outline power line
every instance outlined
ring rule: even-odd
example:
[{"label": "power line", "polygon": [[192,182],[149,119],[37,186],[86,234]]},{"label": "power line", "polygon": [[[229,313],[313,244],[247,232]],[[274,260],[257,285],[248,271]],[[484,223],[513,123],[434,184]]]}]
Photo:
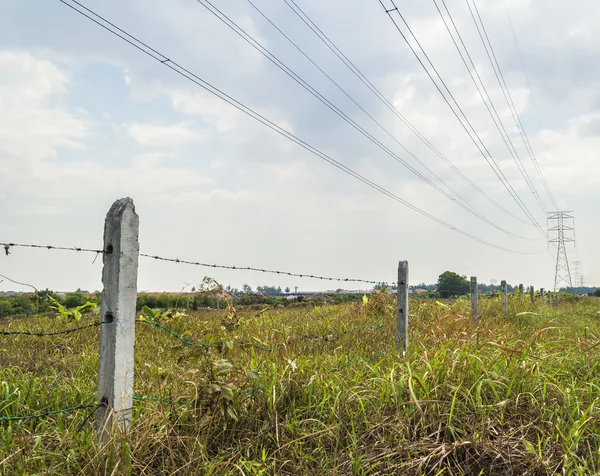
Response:
[{"label": "power line", "polygon": [[[382,7],[426,73],[453,113],[467,133],[495,174],[531,223],[545,238],[547,236],[544,231],[536,221],[532,214],[516,192],[502,171],[474,128],[443,79],[437,70],[400,11],[396,5],[394,0],[390,0],[394,8],[388,10],[384,5],[383,0],[379,0]],[[395,11],[397,13],[413,38],[429,64],[449,96],[455,106],[453,107],[439,85],[434,79],[431,73],[391,14]]]},{"label": "power line", "polygon": [[97,18],[93,18],[85,12],[70,4],[65,0],[58,0],[62,3],[106,30],[175,72],[249,116],[318,157],[351,176],[410,209],[455,232],[491,247],[511,253],[524,254],[536,254],[541,251],[531,252],[509,249],[489,242],[454,226],[403,199],[353,170],[279,126],[262,115],[228,95],[208,82],[178,64],[107,20],[75,0],[70,1]]},{"label": "power line", "polygon": [[[453,34],[447,21],[439,7],[437,1],[432,0],[451,38],[453,43],[461,58],[463,63],[485,106],[496,128],[501,135],[502,139],[527,185],[538,203],[544,212],[548,212],[524,166],[520,156],[511,139],[480,75],[458,28],[447,6],[445,0],[441,0],[445,10],[460,42],[466,54],[466,59],[457,42]],[[475,77],[476,76],[483,89],[483,93]]]},{"label": "power line", "polygon": [[512,35],[521,64],[529,91],[536,113],[540,127],[543,128],[542,120],[535,99],[531,85],[529,77],[523,58],[520,47],[513,25],[510,13],[506,4],[506,0],[503,0],[505,10],[510,28]]},{"label": "power line", "polygon": [[437,156],[477,192],[498,208],[508,215],[523,223],[530,224],[523,221],[492,198],[475,183],[471,180],[436,148],[385,96],[336,45],[293,0],[283,0],[292,11],[338,58],[369,90]]},{"label": "power line", "polygon": [[[535,169],[554,208],[558,210],[558,206],[554,197],[550,190],[541,168],[530,143],[511,96],[498,62],[486,30],[475,1],[473,0],[473,4],[488,43],[502,80],[510,101],[509,107],[511,110],[514,119],[523,141],[533,163]],[[518,53],[536,113],[541,127],[541,118],[532,91],[530,82],[520,49],[505,1],[504,3],[506,12],[513,37]],[[471,15],[476,25],[477,23],[471,10]],[[470,10],[470,5],[467,1]]]},{"label": "power line", "polygon": [[[459,203],[452,195],[441,188],[424,175],[409,164],[362,127],[319,92],[266,48],[208,0],[196,0],[204,7],[233,31],[306,90],[313,96],[383,151],[441,194],[474,216],[506,234],[523,240],[535,240],[515,234],[501,227],[476,210],[470,205],[410,151],[378,121],[370,114],[330,77],[320,68],[293,42],[294,46],[306,57],[374,122],[429,172],[461,200]],[[259,9],[254,7],[261,13]]]}]

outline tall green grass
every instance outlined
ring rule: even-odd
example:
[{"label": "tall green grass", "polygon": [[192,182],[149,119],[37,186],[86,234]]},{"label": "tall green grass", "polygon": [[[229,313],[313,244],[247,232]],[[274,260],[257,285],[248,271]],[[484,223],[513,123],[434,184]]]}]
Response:
[{"label": "tall green grass", "polygon": [[[467,300],[444,304],[426,300],[410,302],[410,350],[406,357],[394,352],[395,301],[386,295],[374,295],[367,304],[238,311],[238,321],[232,326],[222,312],[204,311],[161,322],[186,340],[217,344],[207,348],[187,345],[161,329],[141,322],[136,327],[135,385],[134,422],[128,435],[116,430],[113,440],[99,448],[94,443],[95,415],[89,409],[25,421],[0,423],[0,474],[175,474],[250,475],[507,474],[594,474],[600,472],[600,425],[597,414],[600,401],[600,304],[586,300],[552,306],[511,299],[509,320],[504,319],[498,300],[481,300],[479,327],[472,324]],[[69,335],[48,337],[0,336],[0,417],[21,416],[95,402],[98,359],[98,328],[91,328]],[[40,317],[2,322],[2,329],[52,332],[70,326],[69,322]],[[78,324],[92,323],[89,316]]]}]

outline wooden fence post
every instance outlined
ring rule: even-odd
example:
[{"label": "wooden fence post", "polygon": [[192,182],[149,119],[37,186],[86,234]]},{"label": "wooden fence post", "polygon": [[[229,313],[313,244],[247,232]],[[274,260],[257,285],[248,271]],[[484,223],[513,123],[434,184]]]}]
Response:
[{"label": "wooden fence post", "polygon": [[519,291],[520,299],[523,300],[524,300],[524,286],[523,284],[519,284]]},{"label": "wooden fence post", "polygon": [[471,298],[472,316],[473,322],[477,323],[479,318],[478,311],[478,298],[477,281],[477,277],[471,277]]},{"label": "wooden fence post", "polygon": [[408,299],[409,281],[408,283],[409,276],[408,261],[400,261],[398,268],[398,278],[397,301],[398,306],[397,313],[396,349],[399,350],[402,344],[404,353],[406,353],[408,348],[408,321],[409,303]]},{"label": "wooden fence post", "polygon": [[502,304],[503,312],[506,319],[508,316],[508,312],[507,291],[507,285],[505,280],[501,280],[502,300]]},{"label": "wooden fence post", "polygon": [[530,287],[530,295],[531,303],[534,304],[535,304],[535,290],[533,285],[531,286]]},{"label": "wooden fence post", "polygon": [[98,384],[98,402],[100,406],[97,413],[97,440],[103,442],[107,440],[115,422],[123,429],[127,429],[131,423],[134,359],[134,349],[139,245],[138,239],[139,229],[139,218],[135,211],[134,203],[129,197],[115,201],[106,216],[104,232],[104,247],[102,281],[103,287],[101,302],[100,352]]}]

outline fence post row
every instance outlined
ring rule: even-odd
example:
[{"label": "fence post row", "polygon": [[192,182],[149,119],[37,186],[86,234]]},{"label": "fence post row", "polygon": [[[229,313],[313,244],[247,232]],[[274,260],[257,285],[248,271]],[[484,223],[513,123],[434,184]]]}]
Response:
[{"label": "fence post row", "polygon": [[115,201],[105,219],[102,281],[103,285],[101,305],[100,350],[98,388],[97,437],[100,442],[107,440],[115,422],[123,429],[127,429],[131,421],[133,384],[135,327],[139,242],[139,220],[132,199],[126,198]]},{"label": "fence post row", "polygon": [[505,280],[501,280],[502,298],[502,304],[503,312],[506,319],[508,317],[507,296],[507,285]]},{"label": "fence post row", "polygon": [[401,345],[405,354],[408,348],[408,314],[409,310],[408,291],[409,287],[408,280],[409,276],[408,261],[400,261],[398,267],[398,277],[397,300],[398,307],[397,310],[397,322],[396,345],[397,352],[399,350]]},{"label": "fence post row", "polygon": [[530,288],[530,295],[531,303],[534,304],[535,304],[535,289],[533,285],[531,285]]},{"label": "fence post row", "polygon": [[477,277],[471,277],[470,287],[471,293],[472,320],[477,323],[479,318],[478,311],[478,300],[477,281]]}]

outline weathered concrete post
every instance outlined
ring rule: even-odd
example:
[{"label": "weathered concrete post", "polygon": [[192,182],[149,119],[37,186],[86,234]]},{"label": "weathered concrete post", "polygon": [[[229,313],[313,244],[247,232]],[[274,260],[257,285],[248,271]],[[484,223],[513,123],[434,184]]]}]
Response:
[{"label": "weathered concrete post", "polygon": [[409,276],[408,261],[400,261],[398,268],[398,279],[397,300],[398,302],[397,317],[396,349],[399,350],[401,345],[405,354],[408,348],[408,322],[409,302],[408,298],[409,282],[408,280]]},{"label": "weathered concrete post", "polygon": [[478,311],[478,300],[477,281],[477,277],[471,277],[470,287],[471,291],[471,298],[472,316],[473,322],[477,323],[479,318]]},{"label": "weathered concrete post", "polygon": [[549,290],[547,294],[548,300],[548,304],[551,305],[552,303],[552,294]]},{"label": "weathered concrete post", "polygon": [[108,440],[115,421],[122,429],[127,429],[131,421],[134,361],[134,348],[139,244],[138,240],[139,222],[132,199],[126,198],[115,201],[105,219],[103,267],[102,278],[103,288],[101,300],[101,319],[103,324],[100,328],[100,351],[98,385],[98,402],[100,406],[97,413],[97,437],[100,442]]},{"label": "weathered concrete post", "polygon": [[545,290],[544,288],[540,288],[540,299],[543,304],[543,300],[545,295]]},{"label": "weathered concrete post", "polygon": [[519,291],[520,299],[523,300],[524,300],[524,286],[523,284],[519,284]]},{"label": "weathered concrete post", "polygon": [[502,304],[503,312],[506,319],[508,316],[507,288],[506,281],[502,279],[501,283],[502,297]]},{"label": "weathered concrete post", "polygon": [[535,290],[533,285],[531,286],[530,287],[530,295],[531,303],[534,304],[535,304]]}]

